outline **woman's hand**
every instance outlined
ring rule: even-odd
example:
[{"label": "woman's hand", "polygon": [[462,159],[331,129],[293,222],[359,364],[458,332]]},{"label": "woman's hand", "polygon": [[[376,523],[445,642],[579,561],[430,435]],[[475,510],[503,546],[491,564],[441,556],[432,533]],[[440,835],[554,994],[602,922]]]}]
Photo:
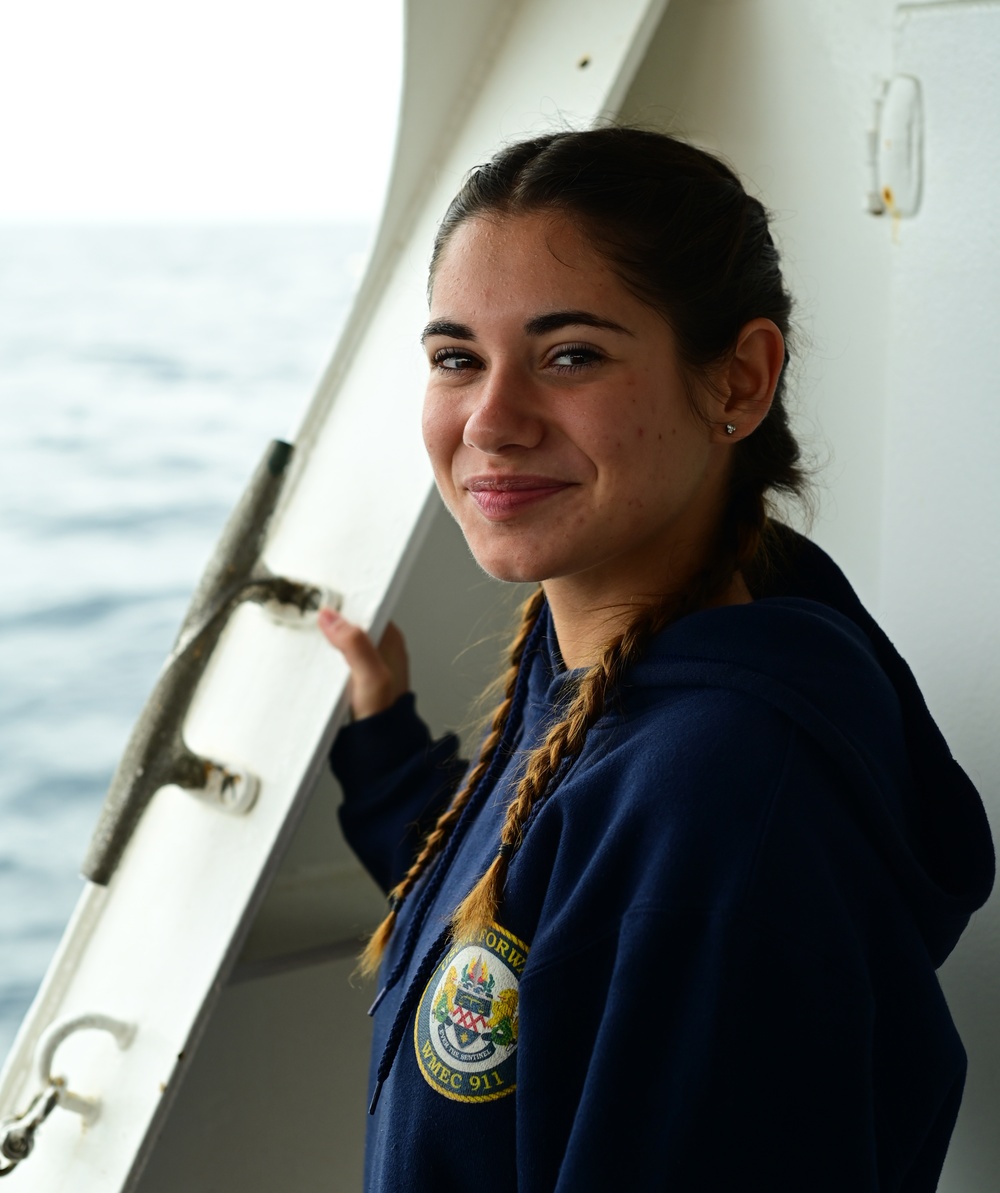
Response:
[{"label": "woman's hand", "polygon": [[378,647],[362,628],[348,621],[332,608],[324,607],[319,611],[318,624],[325,637],[343,656],[351,671],[349,695],[352,712],[357,720],[387,710],[409,687],[409,670],[405,639],[396,625],[389,623]]}]

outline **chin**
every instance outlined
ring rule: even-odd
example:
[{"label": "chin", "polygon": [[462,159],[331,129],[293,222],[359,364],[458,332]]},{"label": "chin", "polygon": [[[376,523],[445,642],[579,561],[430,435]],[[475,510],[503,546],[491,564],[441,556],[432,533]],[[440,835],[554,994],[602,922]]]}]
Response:
[{"label": "chin", "polygon": [[466,534],[466,543],[477,564],[486,574],[499,581],[511,583],[530,583],[541,582],[549,577],[549,570],[538,560],[523,556],[509,549],[501,549],[496,543],[482,544]]},{"label": "chin", "polygon": [[472,554],[480,568],[493,579],[504,582],[513,583],[529,583],[540,582],[548,577],[542,574],[536,569],[520,565],[512,561],[504,559],[499,559],[489,555],[482,555],[473,550]]},{"label": "chin", "polygon": [[567,557],[566,552],[516,551],[495,542],[483,543],[466,536],[467,546],[479,566],[486,574],[499,581],[510,583],[539,583],[585,570],[592,564],[589,559],[581,561],[572,556]]},{"label": "chin", "polygon": [[589,558],[581,560],[580,544],[566,544],[560,541],[552,541],[553,536],[541,534],[523,528],[483,526],[479,519],[470,519],[470,524],[466,525],[457,517],[467,546],[480,568],[495,580],[511,583],[540,583],[557,576],[574,573],[590,563]]}]

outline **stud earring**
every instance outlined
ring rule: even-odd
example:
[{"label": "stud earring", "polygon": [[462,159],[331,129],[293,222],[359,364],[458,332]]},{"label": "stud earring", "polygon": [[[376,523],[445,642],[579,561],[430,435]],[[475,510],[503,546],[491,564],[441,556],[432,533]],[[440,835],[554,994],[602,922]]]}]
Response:
[{"label": "stud earring", "polygon": [[735,433],[736,429],[736,425],[732,423],[727,423],[725,426],[725,430],[727,435],[731,435]]}]

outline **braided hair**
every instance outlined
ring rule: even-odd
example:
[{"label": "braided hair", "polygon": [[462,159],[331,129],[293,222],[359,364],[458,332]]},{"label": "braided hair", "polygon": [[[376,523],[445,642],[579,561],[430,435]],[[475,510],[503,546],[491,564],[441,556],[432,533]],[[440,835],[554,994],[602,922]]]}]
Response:
[{"label": "braided hair", "polygon": [[[693,404],[694,380],[707,380],[711,368],[726,359],[745,324],[760,317],[772,320],[788,343],[791,305],[765,211],[726,164],[696,147],[657,131],[610,126],[579,132],[559,132],[516,143],[471,172],[440,224],[432,255],[430,281],[454,232],[472,218],[548,212],[570,218],[585,234],[626,288],[662,315],[672,329]],[[628,623],[606,642],[596,662],[584,671],[560,719],[528,757],[505,815],[497,856],[452,916],[452,936],[463,940],[496,918],[509,866],[530,819],[545,798],[557,773],[581,753],[590,728],[600,719],[624,672],[643,654],[651,638],[671,622],[720,598],[739,571],[752,592],[765,575],[779,540],[768,517],[773,494],[802,496],[806,479],[784,401],[786,369],[782,369],[768,415],[752,434],[733,444],[727,501],[703,568],[684,589],[637,606]],[[395,925],[399,907],[441,849],[488,768],[503,736],[526,643],[545,603],[541,588],[522,607],[521,622],[510,648],[503,698],[495,711],[477,761],[457,795],[438,820],[410,869],[390,894],[390,911],[361,954],[361,970],[374,973]]]}]

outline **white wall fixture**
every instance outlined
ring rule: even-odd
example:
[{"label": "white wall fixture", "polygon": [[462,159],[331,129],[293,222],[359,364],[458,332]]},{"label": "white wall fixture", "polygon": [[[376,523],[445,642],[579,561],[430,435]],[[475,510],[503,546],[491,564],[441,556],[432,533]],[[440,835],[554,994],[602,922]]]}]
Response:
[{"label": "white wall fixture", "polygon": [[0,1128],[0,1176],[6,1176],[32,1153],[36,1132],[57,1106],[80,1116],[86,1126],[92,1125],[100,1117],[101,1097],[79,1095],[67,1088],[67,1077],[54,1075],[55,1052],[70,1035],[85,1030],[97,1030],[109,1033],[122,1050],[129,1047],[135,1035],[136,1026],[103,1014],[92,1012],[56,1021],[43,1032],[36,1047],[36,1066],[40,1089],[23,1114],[5,1119]]},{"label": "white wall fixture", "polygon": [[907,75],[897,75],[886,84],[879,110],[876,151],[877,203],[871,206],[875,214],[887,213],[895,217],[913,217],[919,209],[922,186],[923,156],[923,123],[921,89],[917,78]]}]

